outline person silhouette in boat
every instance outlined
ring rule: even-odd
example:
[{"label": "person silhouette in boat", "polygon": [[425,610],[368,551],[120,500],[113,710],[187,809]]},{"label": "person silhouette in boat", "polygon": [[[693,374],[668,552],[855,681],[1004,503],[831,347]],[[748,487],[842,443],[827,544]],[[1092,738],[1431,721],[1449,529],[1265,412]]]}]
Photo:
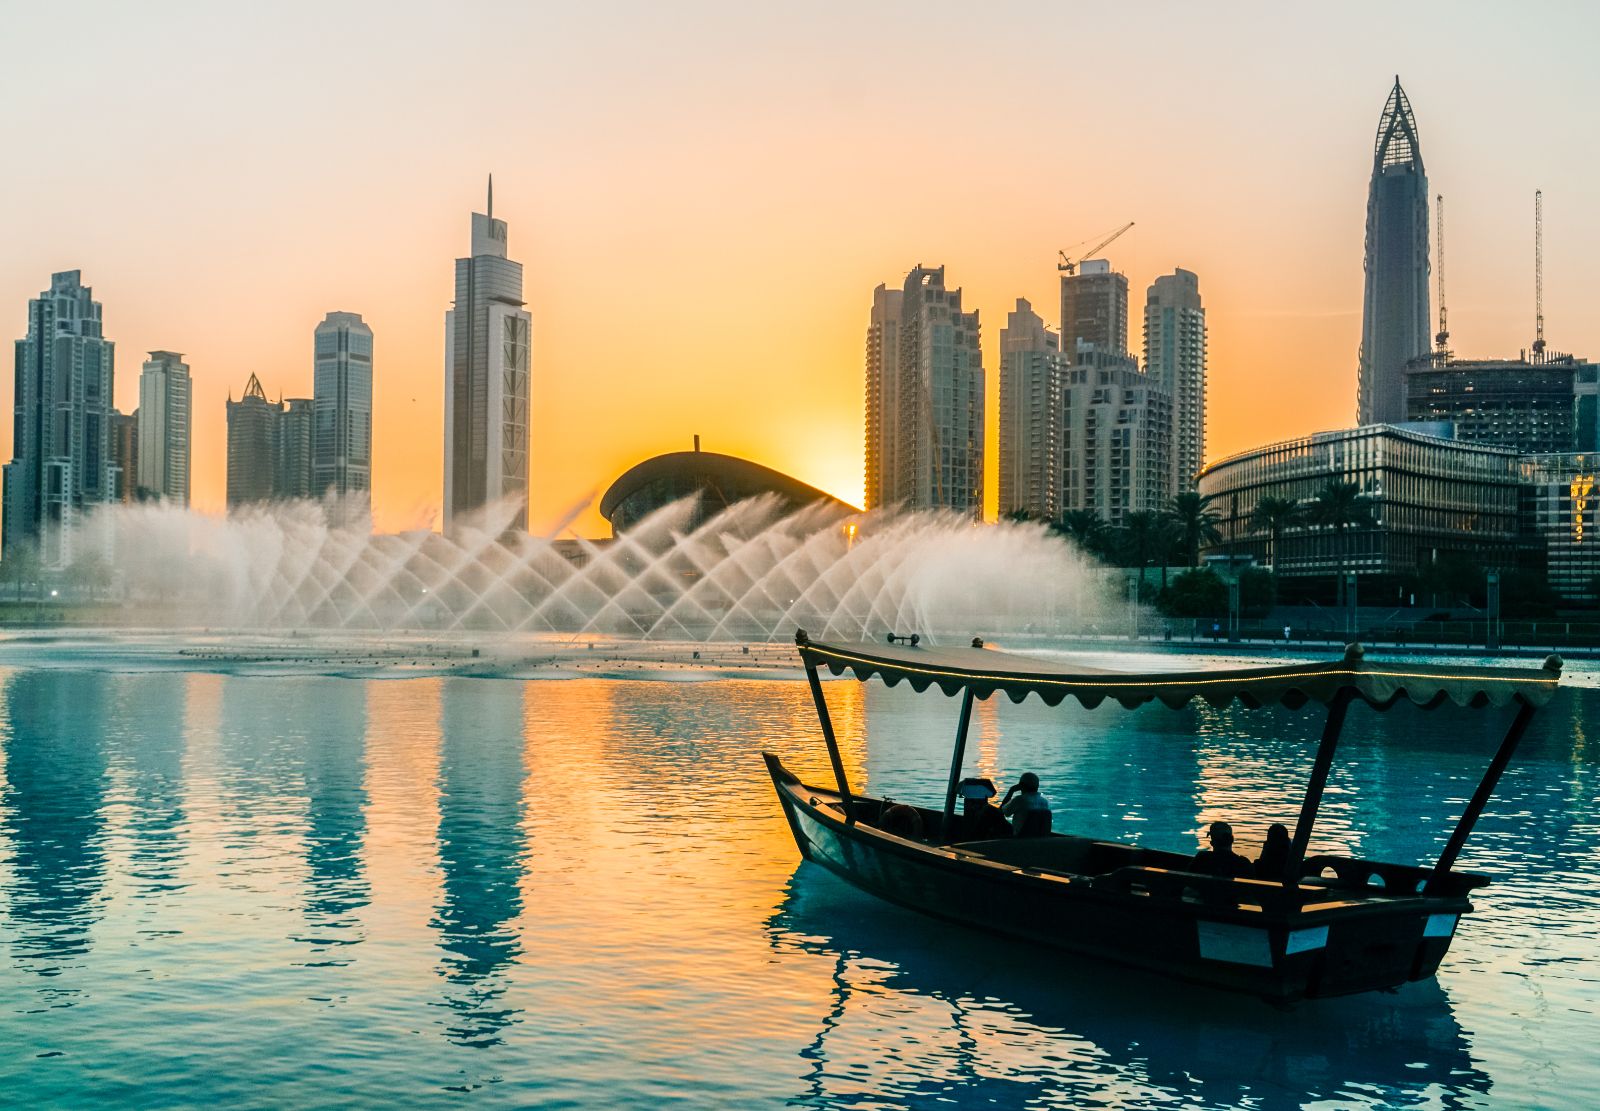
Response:
[{"label": "person silhouette in boat", "polygon": [[1051,832],[1051,812],[1048,802],[1039,791],[1040,781],[1036,773],[1028,772],[1022,774],[1014,785],[1009,788],[1001,807],[1002,814],[1011,819],[1014,836],[1022,837],[1047,835]]},{"label": "person silhouette in boat", "polygon": [[1256,867],[1249,859],[1233,851],[1234,837],[1231,825],[1223,820],[1211,823],[1208,832],[1208,839],[1212,848],[1199,850],[1194,857],[1194,872],[1222,877],[1254,877]]},{"label": "person silhouette in boat", "polygon": [[1291,844],[1286,826],[1280,823],[1274,823],[1269,828],[1263,851],[1254,866],[1254,874],[1258,879],[1284,880],[1287,869]]},{"label": "person silhouette in boat", "polygon": [[970,777],[962,780],[957,789],[963,808],[957,824],[956,841],[987,840],[1012,836],[1012,828],[1000,811],[990,800],[998,793],[992,781],[987,778]]}]

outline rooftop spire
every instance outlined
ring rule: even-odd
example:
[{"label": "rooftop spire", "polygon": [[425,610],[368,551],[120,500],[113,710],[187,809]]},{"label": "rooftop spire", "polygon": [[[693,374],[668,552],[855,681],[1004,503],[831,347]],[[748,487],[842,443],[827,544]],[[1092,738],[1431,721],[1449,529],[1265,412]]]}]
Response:
[{"label": "rooftop spire", "polygon": [[493,179],[492,172],[488,173],[487,207],[486,214],[489,218],[493,219]]},{"label": "rooftop spire", "polygon": [[1419,172],[1422,168],[1419,138],[1414,115],[1408,99],[1396,74],[1395,82],[1384,107],[1378,128],[1374,154],[1375,170],[1379,171],[1390,166],[1409,166]]},{"label": "rooftop spire", "polygon": [[268,401],[264,390],[256,374],[251,372],[242,399],[252,397],[258,398],[264,402]]}]

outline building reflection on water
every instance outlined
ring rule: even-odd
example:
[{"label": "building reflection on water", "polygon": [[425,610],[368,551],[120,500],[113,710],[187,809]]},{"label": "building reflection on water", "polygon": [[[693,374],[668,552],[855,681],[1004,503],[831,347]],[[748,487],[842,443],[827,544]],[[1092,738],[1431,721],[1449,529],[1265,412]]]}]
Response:
[{"label": "building reflection on water", "polygon": [[523,908],[521,888],[525,866],[523,720],[524,685],[490,680],[455,679],[442,685],[440,728],[438,855],[442,878],[440,900],[433,921],[444,956],[439,970],[447,984],[443,1003],[450,1013],[445,1032],[452,1041],[477,1047],[498,1044],[506,1027],[518,1021],[522,1010],[505,1001],[510,966],[523,952],[518,920]]},{"label": "building reflection on water", "polygon": [[307,805],[304,836],[308,887],[305,910],[313,945],[321,951],[358,943],[364,936],[359,911],[371,901],[365,863],[366,821],[365,761],[367,741],[367,685],[336,681],[338,685],[319,691],[319,696],[287,709],[290,714],[311,718],[305,724],[304,791]]},{"label": "building reflection on water", "polygon": [[127,877],[137,898],[156,900],[187,887],[181,869],[186,855],[184,787],[184,762],[189,738],[181,720],[173,721],[172,706],[185,707],[190,676],[159,673],[120,677],[114,682],[116,727],[106,731],[107,758],[120,784],[119,795],[126,801]]},{"label": "building reflection on water", "polygon": [[[106,863],[105,828],[108,784],[105,746],[108,688],[102,675],[19,671],[7,678],[4,690],[5,725],[4,748],[3,834],[9,847],[11,881],[4,901],[17,964],[44,976],[54,976],[90,951],[93,927],[102,913]],[[71,1001],[72,990],[63,986],[58,1004]]]}]

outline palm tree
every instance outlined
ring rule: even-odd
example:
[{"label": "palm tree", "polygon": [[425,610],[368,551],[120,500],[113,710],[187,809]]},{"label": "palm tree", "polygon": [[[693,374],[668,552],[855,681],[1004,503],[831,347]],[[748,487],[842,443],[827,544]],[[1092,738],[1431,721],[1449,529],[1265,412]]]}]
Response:
[{"label": "palm tree", "polygon": [[1374,514],[1368,498],[1355,483],[1330,480],[1308,508],[1307,517],[1311,523],[1334,530],[1336,540],[1337,580],[1337,602],[1342,608],[1345,600],[1345,549],[1343,538],[1348,527],[1373,524]]},{"label": "palm tree", "polygon": [[1058,523],[1052,526],[1055,530],[1071,539],[1083,550],[1092,555],[1103,558],[1107,553],[1110,537],[1110,530],[1105,520],[1092,510],[1080,509],[1065,512]]},{"label": "palm tree", "polygon": [[1261,498],[1257,503],[1251,517],[1253,527],[1266,530],[1269,534],[1269,564],[1275,572],[1280,540],[1285,532],[1300,525],[1305,514],[1298,500],[1267,495]]},{"label": "palm tree", "polygon": [[1195,491],[1185,491],[1174,496],[1169,504],[1168,512],[1176,527],[1180,548],[1190,567],[1198,567],[1198,554],[1201,547],[1221,540],[1219,525],[1222,517],[1208,507],[1215,495],[1202,495]]},{"label": "palm tree", "polygon": [[1162,550],[1166,521],[1162,514],[1151,511],[1135,511],[1125,514],[1121,531],[1125,558],[1132,561],[1139,571],[1139,589],[1142,597],[1145,579],[1145,570],[1152,557]]}]

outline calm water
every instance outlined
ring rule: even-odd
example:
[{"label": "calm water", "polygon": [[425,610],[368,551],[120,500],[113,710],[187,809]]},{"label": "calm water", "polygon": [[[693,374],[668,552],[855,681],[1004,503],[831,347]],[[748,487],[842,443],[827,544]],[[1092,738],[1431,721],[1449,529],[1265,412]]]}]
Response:
[{"label": "calm water", "polygon": [[[1542,714],[1462,864],[1497,874],[1434,984],[1277,1012],[1259,1004],[998,943],[879,904],[798,860],[757,755],[770,746],[809,778],[826,779],[803,684],[296,678],[20,670],[0,675],[0,1095],[11,1106],[139,1106],[952,1107],[1600,1107],[1600,803],[1600,690],[1570,690]],[[970,762],[998,780],[1037,769],[1063,828],[1187,849],[1210,819],[1230,818],[1252,850],[1268,822],[1291,819],[1319,720],[1315,713],[1046,709],[982,704]],[[1409,861],[1436,851],[1506,720],[1501,714],[1355,709],[1324,810],[1320,846]],[[841,682],[828,687],[854,778],[880,792],[921,800],[937,796],[957,705],[951,700]]]}]

